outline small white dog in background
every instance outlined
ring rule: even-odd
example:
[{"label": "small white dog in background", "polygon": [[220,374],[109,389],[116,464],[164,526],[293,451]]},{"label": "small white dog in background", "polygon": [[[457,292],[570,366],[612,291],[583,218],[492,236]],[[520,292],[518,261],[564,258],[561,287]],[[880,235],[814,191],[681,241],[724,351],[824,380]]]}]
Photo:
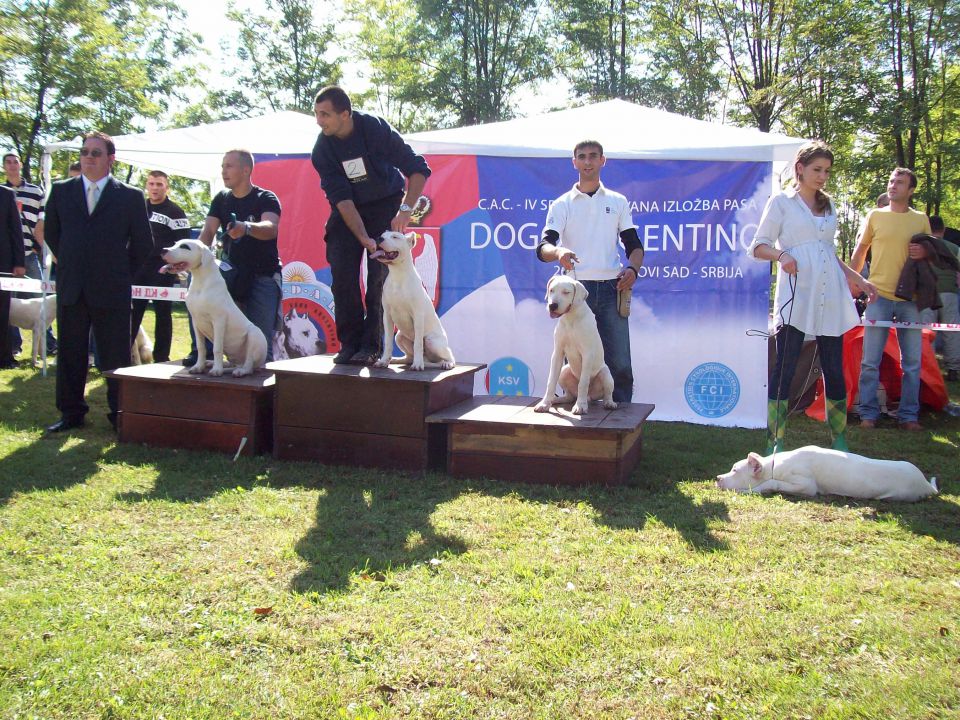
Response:
[{"label": "small white dog in background", "polygon": [[150,337],[141,324],[133,341],[131,348],[131,361],[132,365],[150,364],[154,362],[153,353],[154,346]]},{"label": "small white dog in background", "polygon": [[[568,276],[555,274],[548,283],[546,293],[547,308],[551,317],[559,320],[554,333],[554,346],[544,398],[534,407],[535,412],[548,412],[555,402],[571,402],[576,399],[572,412],[576,414],[587,414],[590,400],[601,400],[605,409],[615,409],[619,406],[613,400],[614,380],[604,360],[602,343],[593,312],[586,303],[588,292],[583,284]],[[566,396],[560,400],[555,399],[555,391],[558,381]]]},{"label": "small white dog in background", "polygon": [[382,354],[375,367],[387,367],[391,360],[393,345],[393,327],[397,327],[396,342],[406,355],[397,362],[410,365],[412,370],[422,370],[426,367],[437,367],[447,370],[453,368],[456,362],[445,333],[431,299],[428,295],[412,260],[412,249],[416,241],[416,235],[388,231],[383,234],[377,250],[369,256],[388,266],[388,275],[384,282],[382,299],[384,336]]},{"label": "small white dog in background", "polygon": [[39,362],[40,354],[40,342],[45,337],[46,331],[52,324],[56,318],[56,294],[43,295],[25,299],[21,298],[11,298],[10,307],[9,324],[24,330],[33,331],[31,361],[35,367]]},{"label": "small white dog in background", "polygon": [[871,459],[851,453],[810,446],[765,457],[751,452],[746,459],[734,463],[731,472],[716,477],[718,488],[742,492],[765,493],[777,492],[812,497],[822,493],[862,499],[890,500],[913,502],[938,493],[935,477],[928,481],[920,470],[909,462]]},{"label": "small white dog in background", "polygon": [[196,364],[190,368],[189,373],[199,374],[206,371],[206,346],[204,339],[210,339],[213,344],[213,359],[209,374],[216,376],[223,375],[223,355],[235,366],[231,374],[237,377],[248,375],[265,364],[267,353],[267,343],[262,331],[246,318],[230,295],[213,254],[203,243],[195,240],[181,240],[161,254],[166,264],[163,271],[177,273],[186,271],[192,274],[186,301],[187,307],[193,319],[198,353]]}]

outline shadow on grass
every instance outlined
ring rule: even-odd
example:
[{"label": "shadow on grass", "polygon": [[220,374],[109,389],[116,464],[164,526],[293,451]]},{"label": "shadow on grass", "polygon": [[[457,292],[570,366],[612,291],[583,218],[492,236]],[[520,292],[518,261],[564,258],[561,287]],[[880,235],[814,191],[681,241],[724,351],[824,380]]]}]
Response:
[{"label": "shadow on grass", "polygon": [[336,482],[323,486],[317,503],[315,524],[296,545],[296,552],[311,565],[295,577],[290,588],[297,592],[332,592],[348,587],[352,572],[383,573],[421,563],[442,555],[459,555],[468,549],[459,536],[437,532],[430,518],[438,506],[459,496],[467,489],[464,483],[433,473],[420,477],[388,472],[339,468],[339,477]]},{"label": "shadow on grass", "polygon": [[48,376],[44,377],[24,363],[19,370],[11,371],[5,383],[11,389],[0,396],[0,416],[5,427],[16,433],[37,433],[37,438],[0,458],[0,506],[6,504],[13,495],[29,491],[62,490],[84,482],[100,470],[99,463],[105,448],[115,441],[115,435],[105,419],[106,389],[102,383],[90,390],[87,397],[91,412],[85,427],[63,434],[43,435],[44,428],[58,419],[59,415],[55,408],[55,368],[50,368]]}]

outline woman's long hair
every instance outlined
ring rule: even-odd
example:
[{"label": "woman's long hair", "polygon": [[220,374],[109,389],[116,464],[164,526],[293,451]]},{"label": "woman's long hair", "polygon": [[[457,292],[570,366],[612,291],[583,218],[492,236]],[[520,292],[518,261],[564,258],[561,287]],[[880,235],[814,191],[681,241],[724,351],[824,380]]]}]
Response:
[{"label": "woman's long hair", "polygon": [[[799,188],[799,183],[802,173],[797,171],[797,165],[801,164],[805,168],[818,158],[823,158],[829,160],[832,166],[834,159],[833,152],[827,144],[818,140],[814,140],[805,144],[798,149],[794,160],[793,167],[795,176],[794,185],[795,190]],[[828,194],[818,189],[815,196],[815,210],[822,213],[831,207],[831,199]]]}]

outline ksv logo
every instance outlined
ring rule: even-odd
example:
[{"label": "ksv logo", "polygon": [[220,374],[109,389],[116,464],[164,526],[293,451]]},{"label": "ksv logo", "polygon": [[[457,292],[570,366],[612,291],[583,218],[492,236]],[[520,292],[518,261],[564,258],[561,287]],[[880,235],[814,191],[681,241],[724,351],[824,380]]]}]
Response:
[{"label": "ksv logo", "polygon": [[530,395],[534,384],[534,378],[531,370],[524,362],[514,357],[503,357],[495,360],[489,364],[485,379],[487,393],[491,395],[499,395],[526,396]]},{"label": "ksv logo", "polygon": [[736,374],[728,367],[718,362],[708,362],[695,367],[687,376],[684,386],[685,399],[692,410],[702,417],[717,418],[728,414],[738,403],[740,392],[740,384]]}]

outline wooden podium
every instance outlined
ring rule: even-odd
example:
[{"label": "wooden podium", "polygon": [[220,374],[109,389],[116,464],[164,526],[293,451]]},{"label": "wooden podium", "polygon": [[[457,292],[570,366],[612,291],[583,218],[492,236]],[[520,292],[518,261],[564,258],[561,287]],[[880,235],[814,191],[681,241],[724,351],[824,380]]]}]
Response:
[{"label": "wooden podium", "polygon": [[535,413],[533,409],[540,398],[509,396],[477,396],[429,416],[426,423],[447,429],[446,468],[451,475],[470,477],[487,477],[511,481],[565,485],[603,484],[612,485],[624,483],[640,459],[642,446],[642,424],[655,408],[653,404],[623,403],[615,410],[605,410],[600,403],[591,403],[588,415],[572,415],[569,405],[553,407],[549,413]]},{"label": "wooden podium", "polygon": [[430,427],[424,420],[428,415],[472,397],[475,373],[486,365],[459,364],[452,370],[413,371],[401,365],[393,365],[383,369],[361,366],[333,364],[331,355],[322,355],[272,362],[266,366],[276,377],[274,417],[274,457],[279,459],[319,461],[323,463],[420,471],[433,467],[443,468],[445,460],[443,431],[433,430],[440,446],[431,441]]},{"label": "wooden podium", "polygon": [[248,455],[264,453],[271,450],[274,383],[273,375],[264,370],[242,378],[234,378],[227,370],[224,376],[192,375],[178,361],[119,368],[108,375],[119,382],[118,430],[120,442],[136,442],[163,447],[212,450],[234,454],[246,438],[241,454]]}]

